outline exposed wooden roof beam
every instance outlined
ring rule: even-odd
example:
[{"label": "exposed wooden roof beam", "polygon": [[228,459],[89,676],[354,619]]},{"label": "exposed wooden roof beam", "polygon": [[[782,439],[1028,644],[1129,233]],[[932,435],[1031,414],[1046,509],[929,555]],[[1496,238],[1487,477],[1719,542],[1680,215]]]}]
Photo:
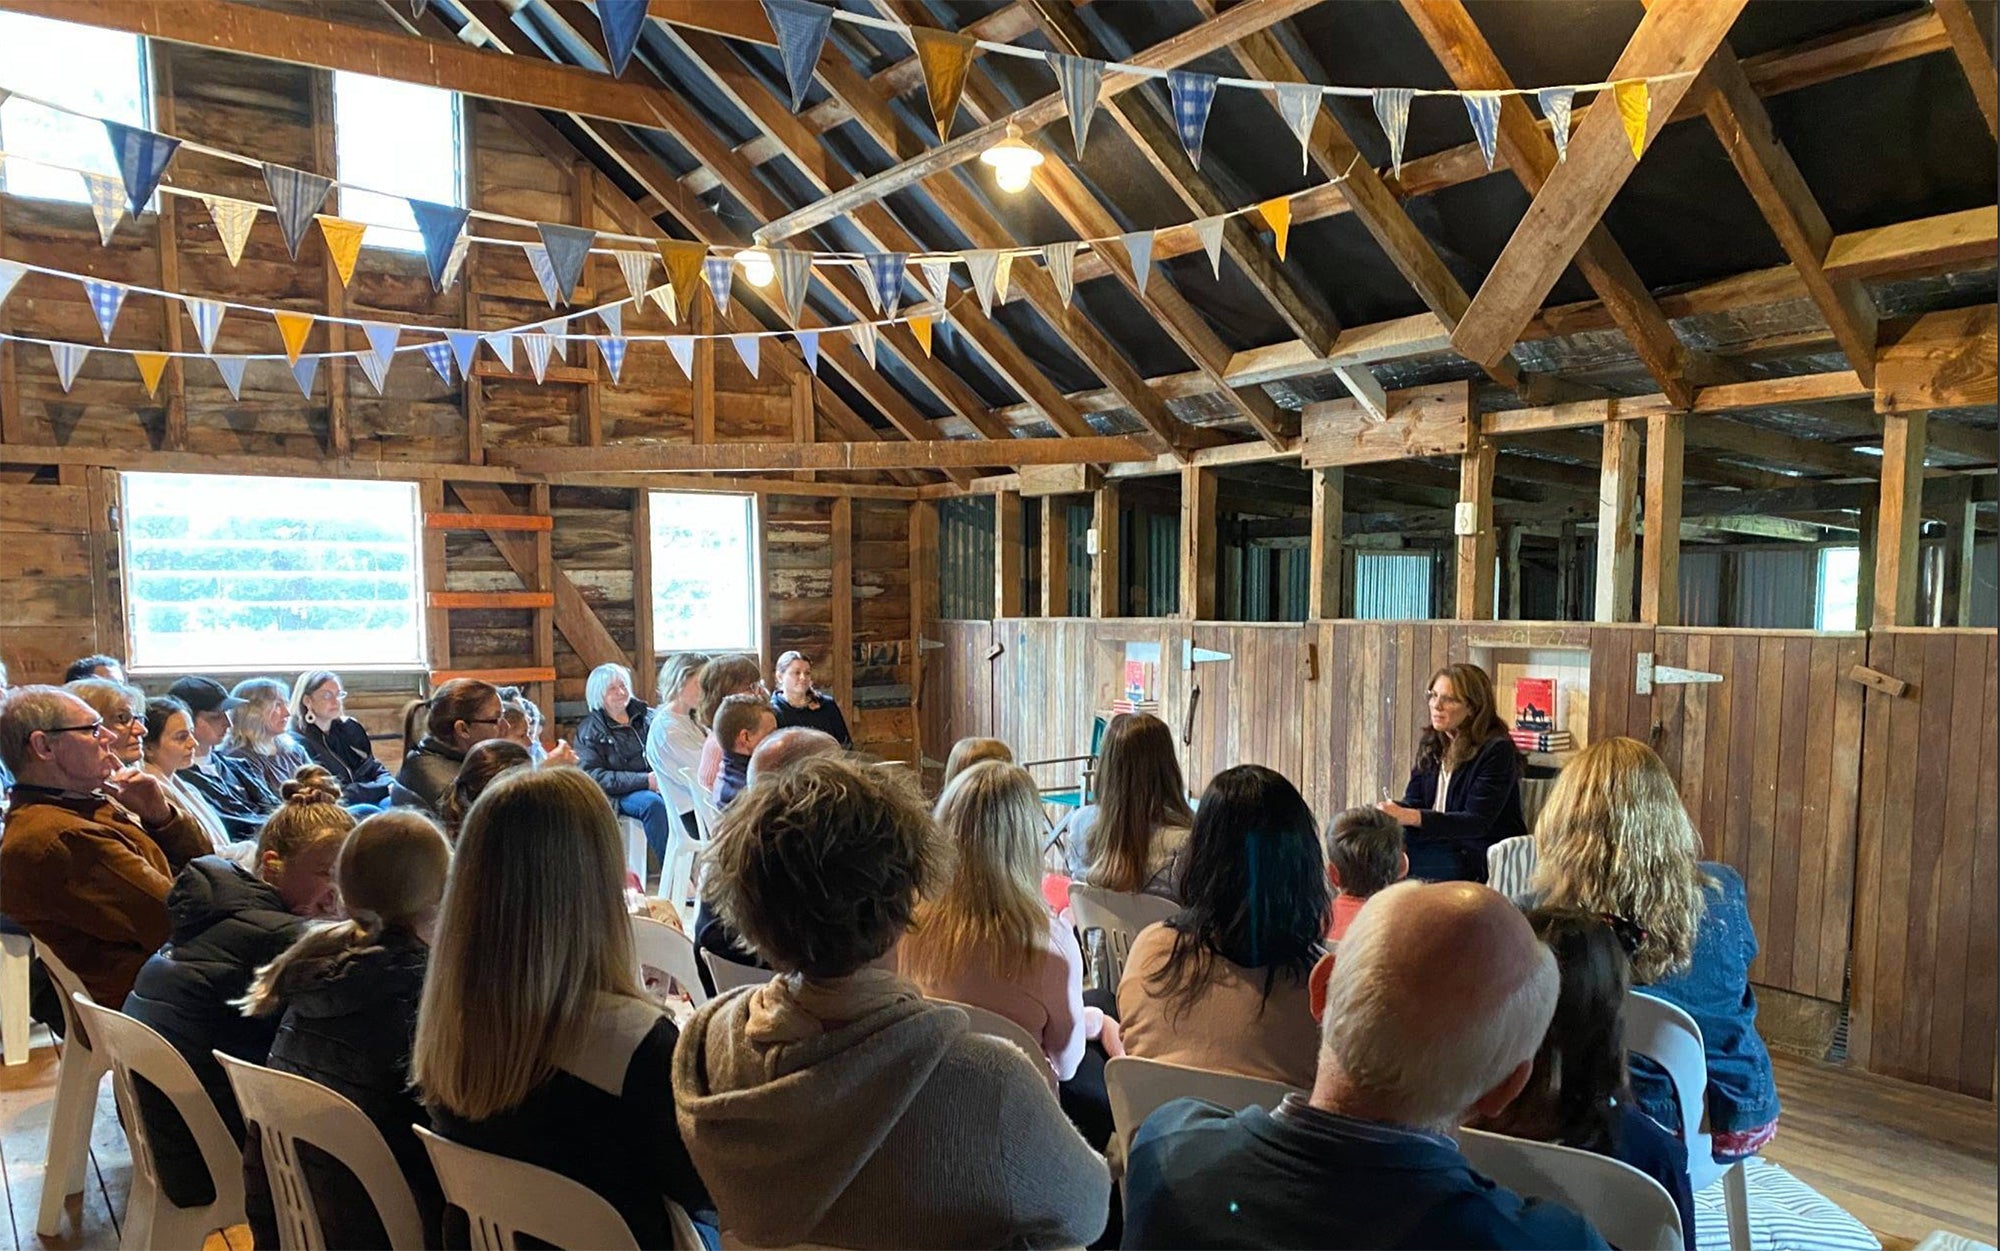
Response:
[{"label": "exposed wooden roof beam", "polygon": [[[1769,490],[1798,484],[1797,478],[1780,473],[1733,464],[1693,450],[1683,454],[1683,465],[1686,478],[1698,482],[1747,490]],[[1600,476],[1599,464],[1603,445],[1600,439],[1582,431],[1562,430],[1519,436],[1502,444],[1503,450],[1519,446],[1575,459],[1595,484]]]},{"label": "exposed wooden roof beam", "polygon": [[1157,454],[1146,442],[1129,436],[1012,439],[829,443],[735,442],[494,449],[492,460],[526,471],[556,473],[578,470],[657,473],[814,470],[829,471],[898,468],[956,469],[1149,461]]},{"label": "exposed wooden roof beam", "polygon": [[[1794,405],[1872,398],[1874,392],[1851,371],[1763,379],[1706,387],[1699,391],[1688,411],[1704,414],[1716,414],[1782,405]],[[1490,438],[1502,438],[1517,434],[1601,425],[1608,421],[1638,420],[1678,409],[1669,397],[1657,393],[1488,412],[1481,415],[1481,433]]]},{"label": "exposed wooden roof beam", "polygon": [[1908,276],[1919,272],[1975,265],[1992,261],[1996,251],[1996,222],[2000,222],[2000,210],[1987,206],[1837,235],[1831,242],[1821,267],[1831,280]]},{"label": "exposed wooden roof beam", "polygon": [[1991,48],[1979,30],[1966,0],[1932,0],[1932,10],[1943,26],[1952,50],[1964,73],[1989,132],[2000,139],[2000,78],[1996,78],[1996,69]]}]

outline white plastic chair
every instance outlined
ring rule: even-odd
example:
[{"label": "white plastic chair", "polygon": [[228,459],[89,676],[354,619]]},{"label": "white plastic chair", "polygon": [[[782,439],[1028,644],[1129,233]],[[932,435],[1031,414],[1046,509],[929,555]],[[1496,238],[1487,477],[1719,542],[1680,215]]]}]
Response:
[{"label": "white plastic chair", "polygon": [[687,936],[670,925],[637,915],[631,918],[635,951],[641,968],[651,968],[670,976],[697,1008],[709,999],[700,978],[695,947]]},{"label": "white plastic chair", "polygon": [[303,1142],[333,1157],[362,1183],[393,1251],[424,1251],[424,1233],[418,1208],[401,1168],[374,1123],[347,1098],[308,1079],[249,1063],[216,1051],[246,1122],[260,1127],[261,1150],[277,1219],[280,1247],[285,1251],[321,1251],[326,1245],[323,1224],[296,1148]]},{"label": "white plastic chair", "polygon": [[30,973],[32,962],[33,941],[28,935],[20,933],[0,933],[0,1059],[9,1067],[26,1064],[30,1057],[31,1010],[30,1003]]},{"label": "white plastic chair", "polygon": [[972,1032],[999,1038],[1016,1046],[1032,1061],[1048,1080],[1052,1090],[1058,1087],[1057,1079],[1039,1040],[1017,1022],[996,1012],[975,1005],[953,1000],[932,998],[934,1002],[958,1008],[968,1015]]},{"label": "white plastic chair", "polygon": [[1629,1054],[1646,1056],[1665,1070],[1675,1091],[1682,1118],[1680,1136],[1687,1149],[1691,1189],[1699,1193],[1719,1181],[1723,1188],[1731,1251],[1751,1251],[1747,1186],[1742,1162],[1724,1166],[1713,1159],[1711,1135],[1703,1128],[1707,1082],[1705,1043],[1697,1023],[1678,1006],[1635,990],[1627,996],[1624,1014],[1625,1040]]},{"label": "white plastic chair", "polygon": [[1518,1195],[1560,1203],[1586,1218],[1607,1243],[1624,1251],[1678,1251],[1685,1246],[1679,1213],[1671,1196],[1659,1182],[1622,1161],[1565,1146],[1525,1140],[1463,1128],[1457,1134],[1460,1150],[1476,1171]]},{"label": "white plastic chair", "polygon": [[[159,1248],[200,1251],[210,1233],[245,1222],[242,1154],[207,1093],[185,1059],[155,1031],[127,1015],[79,998],[77,1008],[109,1063],[134,1163],[131,1192],[122,1226],[121,1247],[129,1251]],[[160,1189],[150,1136],[140,1112],[135,1077],[142,1077],[168,1098],[192,1135],[213,1185],[214,1198],[203,1206],[180,1208]]]},{"label": "white plastic chair", "polygon": [[771,980],[774,975],[770,970],[763,969],[722,958],[707,950],[700,950],[700,957],[709,972],[717,997],[741,986],[760,986]]},{"label": "white plastic chair", "polygon": [[710,800],[708,790],[701,786],[694,770],[683,768],[680,773],[690,793],[701,842],[705,843],[713,837],[713,825],[720,812]]},{"label": "white plastic chair", "polygon": [[645,886],[648,874],[648,845],[643,823],[638,819],[629,815],[619,814],[618,821],[625,848],[626,868],[639,880],[641,891]]},{"label": "white plastic chair", "polygon": [[[516,1251],[522,1235],[562,1248],[638,1251],[638,1243],[618,1211],[597,1192],[565,1176],[531,1164],[457,1144],[419,1126],[416,1130],[436,1169],[445,1199],[468,1214],[473,1251]],[[703,1251],[703,1244],[685,1210],[663,1197],[669,1211],[675,1251]]]},{"label": "white plastic chair", "polygon": [[1105,1079],[1115,1127],[1128,1159],[1132,1138],[1148,1115],[1164,1104],[1185,1096],[1205,1099],[1234,1111],[1254,1106],[1275,1109],[1287,1094],[1304,1092],[1280,1082],[1236,1074],[1218,1072],[1125,1055],[1107,1061]]},{"label": "white plastic chair", "polygon": [[100,1082],[110,1067],[74,1004],[91,1000],[78,978],[43,944],[35,941],[34,948],[56,986],[64,1015],[64,1039],[61,1043],[56,1094],[51,1115],[36,1232],[46,1238],[60,1234],[67,1197],[84,1190],[89,1147]]},{"label": "white plastic chair", "polygon": [[1112,891],[1079,883],[1071,884],[1069,901],[1078,931],[1086,936],[1091,929],[1102,930],[1108,967],[1098,981],[1098,986],[1116,991],[1135,936],[1148,925],[1170,919],[1179,910],[1175,902],[1156,896]]},{"label": "white plastic chair", "polygon": [[1508,898],[1518,898],[1527,891],[1536,861],[1534,840],[1530,834],[1503,839],[1489,847],[1487,853],[1487,886]]}]

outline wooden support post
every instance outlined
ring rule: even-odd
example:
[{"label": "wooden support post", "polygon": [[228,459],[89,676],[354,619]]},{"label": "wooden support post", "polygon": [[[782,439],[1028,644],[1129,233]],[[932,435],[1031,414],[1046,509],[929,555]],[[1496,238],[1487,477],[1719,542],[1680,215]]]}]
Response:
[{"label": "wooden support post", "polygon": [[1047,617],[1069,616],[1068,551],[1068,509],[1063,497],[1051,495],[1042,498],[1041,568],[1042,616]]},{"label": "wooden support post", "polygon": [[1916,607],[1920,578],[1918,542],[1922,521],[1922,492],[1927,413],[1921,410],[1912,412],[1892,412],[1884,415],[1883,450],[1873,584],[1873,629],[1916,624]]},{"label": "wooden support post", "polygon": [[831,519],[832,556],[831,637],[829,661],[833,669],[833,692],[841,707],[851,710],[854,666],[853,627],[853,549],[852,498],[843,496],[835,499]]},{"label": "wooden support post", "polygon": [[1521,564],[1524,533],[1518,525],[1501,526],[1498,533],[1499,618],[1506,620],[1520,620],[1522,613]]},{"label": "wooden support post", "polygon": [[655,655],[651,553],[650,490],[638,489],[633,492],[632,538],[634,557],[633,605],[634,625],[633,694],[650,704],[656,702],[657,659]]},{"label": "wooden support post", "polygon": [[1024,616],[1024,541],[1022,499],[1018,492],[1002,491],[993,495],[995,514],[994,537],[995,544],[994,567],[995,582],[993,611],[996,618],[1010,618]]},{"label": "wooden support post", "polygon": [[1858,551],[1855,618],[1851,628],[1858,630],[1870,629],[1873,618],[1874,590],[1874,575],[1878,529],[1878,506],[1871,503],[1862,506],[1859,511],[1857,543]]},{"label": "wooden support post", "polygon": [[[1456,587],[1453,616],[1462,620],[1491,620],[1494,614],[1495,538],[1493,518],[1493,480],[1498,446],[1482,436],[1469,432],[1467,449],[1460,459],[1459,514],[1454,527],[1456,538]],[[1464,532],[1469,522],[1471,533]]]},{"label": "wooden support post", "polygon": [[[600,370],[590,357],[590,348],[576,341],[559,341],[556,345],[557,355],[567,363],[585,368],[589,379],[582,384],[581,398],[579,443],[593,448],[603,444]],[[572,165],[571,192],[574,223],[583,228],[594,229],[596,224],[595,185],[597,176],[595,167],[580,158]],[[592,295],[597,289],[595,279],[596,258],[587,253],[575,302],[586,306],[593,302]],[[577,349],[575,359],[569,358],[572,345]]]},{"label": "wooden support post", "polygon": [[1596,622],[1632,621],[1632,584],[1634,569],[1634,515],[1640,466],[1640,432],[1635,422],[1619,421],[1604,426],[1598,510],[1596,601]]},{"label": "wooden support post", "polygon": [[1973,560],[1975,547],[1975,513],[1971,479],[1959,478],[1946,483],[1950,490],[1931,492],[1930,511],[1944,513],[1945,533],[1942,552],[1939,625],[1946,627],[1965,627],[1971,624]]},{"label": "wooden support post", "polygon": [[[930,633],[939,611],[938,560],[939,526],[938,505],[935,501],[917,500],[910,503],[908,528],[909,542],[909,603],[910,631],[908,667],[911,677],[910,702],[913,726],[923,725],[922,708],[927,698],[925,639]],[[913,731],[912,760],[921,767],[922,747],[920,731]]]},{"label": "wooden support post", "polygon": [[[425,638],[427,666],[432,671],[451,669],[451,649],[449,633],[449,610],[427,606],[425,613]],[[426,590],[446,590],[446,530],[426,528],[422,533],[423,584]],[[420,505],[425,513],[442,512],[444,503],[444,480],[428,477],[419,484]],[[552,716],[552,710],[545,708],[544,712]]]},{"label": "wooden support post", "polygon": [[[792,441],[801,445],[817,442],[813,377],[802,371],[792,379],[790,386],[792,429]],[[816,470],[803,470],[793,473],[794,481],[811,482],[816,480]]]},{"label": "wooden support post", "polygon": [[701,336],[695,340],[693,354],[692,399],[692,442],[699,444],[716,443],[716,373],[718,340],[712,337],[716,333],[717,319],[713,302],[695,299],[695,321],[697,334]]},{"label": "wooden support post", "polygon": [[[553,555],[553,524],[532,532],[532,565],[530,569],[515,568],[528,590],[554,593],[556,589],[556,574]],[[556,662],[556,610],[552,608],[533,612],[534,667],[553,673]],[[535,683],[530,695],[544,712],[546,734],[553,731],[554,682]],[[551,487],[544,482],[529,487],[529,511],[538,518],[551,519]]]},{"label": "wooden support post", "polygon": [[1096,549],[1091,561],[1091,616],[1099,618],[1110,618],[1122,615],[1121,533],[1122,529],[1121,490],[1115,482],[1106,482],[1093,493],[1093,528],[1096,538]]},{"label": "wooden support post", "polygon": [[1189,465],[1181,470],[1182,492],[1180,522],[1180,617],[1197,620],[1213,619],[1216,611],[1217,572],[1216,564],[1217,478],[1215,470]]},{"label": "wooden support post", "polygon": [[1312,470],[1312,507],[1309,555],[1308,619],[1330,619],[1340,617],[1342,610],[1342,592],[1346,569],[1343,539],[1345,506],[1344,501],[1344,467]]},{"label": "wooden support post", "polygon": [[[348,348],[347,327],[342,321],[326,321],[328,355],[321,364],[328,391],[327,453],[334,458],[351,454],[351,435],[348,420],[346,357],[339,355]],[[311,113],[315,171],[329,179],[337,175],[332,72],[314,72],[311,76]],[[329,250],[322,247],[325,314],[330,318],[346,316],[345,290]],[[336,200],[334,211],[339,213],[341,207]],[[433,664],[433,669],[448,667]]]},{"label": "wooden support post", "polygon": [[[163,320],[162,349],[172,354],[166,368],[160,448],[170,451],[185,451],[187,443],[185,360],[177,354],[184,350],[184,320],[170,305]],[[154,104],[154,123],[162,133],[178,133],[171,45],[147,40],[146,47]],[[158,197],[157,232],[159,286],[166,291],[182,291],[178,244],[179,196],[162,195]]]},{"label": "wooden support post", "polygon": [[1645,522],[1640,619],[1645,623],[1663,626],[1680,625],[1679,561],[1680,557],[1685,418],[1682,413],[1662,413],[1648,416],[1645,452]]},{"label": "wooden support post", "polygon": [[[461,371],[461,393],[468,463],[476,465],[486,462],[483,425],[484,383],[477,375]],[[463,101],[460,143],[464,161],[468,208],[481,208],[481,166],[476,117],[479,103],[469,98]],[[480,325],[480,295],[481,267],[474,249],[467,248],[459,277],[461,326],[475,330]],[[552,699],[552,688],[544,693]]]},{"label": "wooden support post", "polygon": [[1572,621],[1582,619],[1582,591],[1581,547],[1576,522],[1563,520],[1560,524],[1557,548],[1557,616],[1559,620]]}]

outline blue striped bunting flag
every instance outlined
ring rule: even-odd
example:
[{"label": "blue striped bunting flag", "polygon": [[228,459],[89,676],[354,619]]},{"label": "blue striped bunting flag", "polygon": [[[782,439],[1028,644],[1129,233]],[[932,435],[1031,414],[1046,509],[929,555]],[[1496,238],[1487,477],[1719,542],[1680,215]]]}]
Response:
[{"label": "blue striped bunting flag", "polygon": [[523,246],[533,273],[551,309],[557,307],[560,294],[552,263],[545,246],[541,244],[528,244]]},{"label": "blue striped bunting flag", "polygon": [[1050,52],[1047,56],[1053,68],[1070,118],[1075,155],[1082,157],[1089,126],[1097,106],[1104,70],[1104,63],[1090,58]]},{"label": "blue striped bunting flag", "polygon": [[197,331],[198,340],[206,354],[212,352],[226,307],[218,301],[183,296],[183,302]]},{"label": "blue striped bunting flag", "polygon": [[1571,125],[1574,89],[1570,87],[1550,87],[1537,91],[1537,99],[1544,116],[1550,122],[1552,138],[1556,148],[1559,162],[1565,160]]},{"label": "blue striped bunting flag", "polygon": [[796,326],[802,315],[810,281],[812,261],[812,253],[808,251],[775,247],[769,251],[777,277],[781,298],[790,321]]},{"label": "blue striped bunting flag", "polygon": [[126,194],[126,209],[133,216],[138,216],[152,196],[167,166],[181,143],[181,139],[110,120],[104,121]]},{"label": "blue striped bunting flag", "polygon": [[100,327],[103,339],[106,343],[110,341],[112,330],[128,291],[124,286],[115,283],[86,279],[83,284],[88,299]]},{"label": "blue striped bunting flag", "polygon": [[1372,98],[1373,110],[1388,142],[1393,174],[1400,176],[1410,108],[1414,93],[1410,88],[1390,87],[1373,89]]},{"label": "blue striped bunting flag", "polygon": [[1494,169],[1498,120],[1502,94],[1494,91],[1466,91],[1462,97],[1488,171]]},{"label": "blue striped bunting flag", "polygon": [[799,110],[813,80],[814,70],[828,33],[832,17],[832,7],[803,0],[763,0],[763,9],[778,41],[780,58],[791,94],[790,104],[794,113]]},{"label": "blue striped bunting flag", "polygon": [[526,333],[521,336],[522,342],[527,354],[532,374],[538,384],[544,380],[554,347],[554,340],[549,334],[540,331]]},{"label": "blue striped bunting flag", "polygon": [[314,218],[321,210],[333,182],[323,176],[267,162],[261,167],[290,256],[297,260],[299,246]]},{"label": "blue striped bunting flag", "polygon": [[1175,69],[1167,74],[1175,125],[1183,144],[1196,167],[1200,165],[1203,136],[1218,85],[1217,76]]},{"label": "blue striped bunting flag", "polygon": [[59,383],[65,393],[69,392],[81,366],[91,350],[87,345],[71,343],[51,343],[49,347]]},{"label": "blue striped bunting flag", "polygon": [[363,372],[378,395],[385,395],[385,379],[390,366],[390,360],[370,351],[358,352],[358,360]]}]

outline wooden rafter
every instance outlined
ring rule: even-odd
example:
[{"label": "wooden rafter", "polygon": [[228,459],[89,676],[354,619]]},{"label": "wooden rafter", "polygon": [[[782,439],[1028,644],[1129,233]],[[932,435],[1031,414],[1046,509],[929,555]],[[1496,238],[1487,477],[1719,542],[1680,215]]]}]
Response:
[{"label": "wooden rafter", "polygon": [[667,443],[593,448],[553,447],[495,450],[490,459],[525,471],[555,473],[576,470],[659,473],[819,470],[833,471],[896,468],[954,469],[1149,461],[1158,453],[1145,441],[1129,436],[1093,436],[1081,438],[1048,438],[835,443],[731,442],[708,444]]},{"label": "wooden rafter", "polygon": [[2000,139],[2000,79],[1997,75],[1992,50],[1979,30],[1966,0],[1932,0],[1932,11],[1943,26],[1953,53],[1960,65],[1989,132]]}]

